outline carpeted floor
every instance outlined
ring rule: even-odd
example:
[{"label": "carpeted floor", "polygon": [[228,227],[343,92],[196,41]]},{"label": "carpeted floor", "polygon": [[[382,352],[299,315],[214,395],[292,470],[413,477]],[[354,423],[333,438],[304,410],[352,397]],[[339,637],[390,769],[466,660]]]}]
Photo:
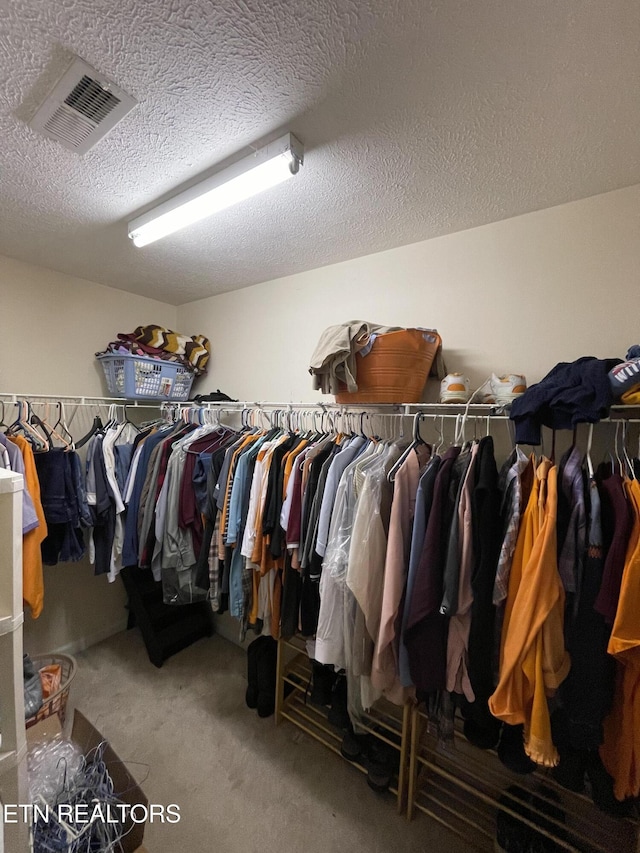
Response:
[{"label": "carpeted floor", "polygon": [[79,670],[71,690],[73,703],[104,734],[140,782],[151,803],[180,805],[181,821],[177,825],[147,824],[144,842],[150,853],[295,853],[396,853],[464,853],[471,848],[422,814],[410,824],[396,814],[391,795],[377,795],[369,789],[362,774],[289,723],[275,727],[274,718],[261,719],[244,704],[246,660],[244,650],[218,636],[201,641],[168,660],[160,670],[150,665],[139,633],[135,630],[117,635],[78,655]]}]

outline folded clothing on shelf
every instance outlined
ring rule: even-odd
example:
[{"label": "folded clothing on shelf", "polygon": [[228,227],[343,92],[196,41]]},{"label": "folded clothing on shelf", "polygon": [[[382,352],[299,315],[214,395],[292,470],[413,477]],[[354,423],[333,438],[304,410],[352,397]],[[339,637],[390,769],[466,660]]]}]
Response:
[{"label": "folded clothing on shelf", "polygon": [[118,340],[110,342],[102,352],[96,354],[129,354],[160,359],[178,363],[197,375],[205,374],[210,355],[210,344],[208,339],[201,335],[189,336],[178,333],[157,325],[138,326],[132,333],[118,333]]}]

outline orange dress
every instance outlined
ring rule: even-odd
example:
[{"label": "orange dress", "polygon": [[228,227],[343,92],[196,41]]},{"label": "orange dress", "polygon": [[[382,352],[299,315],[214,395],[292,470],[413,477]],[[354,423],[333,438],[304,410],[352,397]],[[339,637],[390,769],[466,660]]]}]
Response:
[{"label": "orange dress", "polygon": [[534,483],[521,523],[511,571],[501,641],[500,679],[496,689],[489,701],[491,714],[511,725],[524,724],[524,742],[526,754],[535,762],[545,766],[554,766],[558,761],[558,753],[552,741],[547,697],[552,695],[569,673],[570,661],[564,645],[563,622],[565,596],[557,565],[556,517],[557,513],[557,470],[548,459],[543,459],[538,466]]}]

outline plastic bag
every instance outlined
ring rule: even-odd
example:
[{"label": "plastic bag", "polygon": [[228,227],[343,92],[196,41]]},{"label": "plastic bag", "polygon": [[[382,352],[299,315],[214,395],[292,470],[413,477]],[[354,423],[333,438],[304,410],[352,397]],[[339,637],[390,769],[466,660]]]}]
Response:
[{"label": "plastic bag", "polygon": [[62,667],[58,664],[51,664],[41,668],[39,672],[42,688],[43,698],[45,699],[51,696],[60,689],[62,681]]},{"label": "plastic bag", "polygon": [[30,793],[32,802],[36,802],[40,796],[47,804],[53,804],[66,783],[77,774],[81,766],[83,756],[78,746],[71,741],[59,736],[47,741],[34,744],[28,752],[27,762]]}]

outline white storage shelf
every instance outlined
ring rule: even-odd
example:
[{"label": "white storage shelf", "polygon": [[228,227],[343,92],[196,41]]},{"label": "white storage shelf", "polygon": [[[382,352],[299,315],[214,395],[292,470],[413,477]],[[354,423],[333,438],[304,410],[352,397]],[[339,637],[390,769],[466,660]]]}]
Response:
[{"label": "white storage shelf", "polygon": [[[23,614],[22,591],[22,498],[23,478],[19,475],[0,468],[0,725],[0,802],[12,804],[27,803],[26,751],[22,662],[23,649],[22,630]],[[0,825],[0,853],[23,853],[29,848],[28,827],[23,823]]]}]

